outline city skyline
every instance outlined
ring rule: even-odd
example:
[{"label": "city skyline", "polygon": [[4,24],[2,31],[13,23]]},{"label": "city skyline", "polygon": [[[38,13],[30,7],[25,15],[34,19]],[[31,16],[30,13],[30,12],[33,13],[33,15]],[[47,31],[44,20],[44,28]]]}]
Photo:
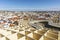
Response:
[{"label": "city skyline", "polygon": [[37,10],[60,10],[60,6],[59,3],[60,5],[60,0],[0,0],[0,10],[10,10],[23,11],[31,11],[34,10],[32,11]]}]

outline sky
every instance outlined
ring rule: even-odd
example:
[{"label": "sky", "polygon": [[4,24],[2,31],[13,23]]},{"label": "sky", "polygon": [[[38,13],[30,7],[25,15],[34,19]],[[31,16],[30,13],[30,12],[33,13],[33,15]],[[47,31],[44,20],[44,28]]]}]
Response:
[{"label": "sky", "polygon": [[60,0],[0,0],[0,10],[13,10],[24,11],[27,10],[25,11],[34,10],[60,10]]}]

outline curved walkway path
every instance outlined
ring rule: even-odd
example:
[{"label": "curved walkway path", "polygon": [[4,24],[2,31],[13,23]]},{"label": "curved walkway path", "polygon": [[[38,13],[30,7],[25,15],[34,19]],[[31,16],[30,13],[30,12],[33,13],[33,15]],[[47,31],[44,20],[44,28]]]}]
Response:
[{"label": "curved walkway path", "polygon": [[43,23],[43,25],[45,21],[46,22],[45,27],[49,28],[53,28],[59,30],[60,28],[60,26],[51,24],[49,21],[50,20],[33,20],[35,21],[30,21],[29,24],[30,25],[35,28],[37,29],[44,28],[41,26],[37,26],[36,23]]}]

